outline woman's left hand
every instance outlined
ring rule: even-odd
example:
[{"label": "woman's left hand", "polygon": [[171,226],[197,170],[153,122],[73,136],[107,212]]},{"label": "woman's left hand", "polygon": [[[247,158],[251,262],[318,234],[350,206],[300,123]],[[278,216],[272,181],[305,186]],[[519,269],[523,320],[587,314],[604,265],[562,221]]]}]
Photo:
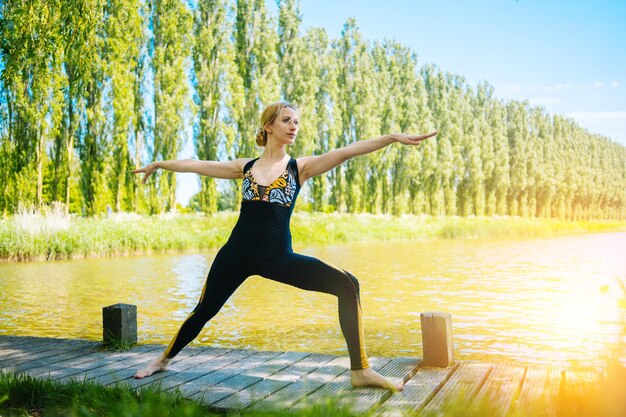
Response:
[{"label": "woman's left hand", "polygon": [[417,145],[422,141],[429,138],[434,136],[438,133],[436,130],[432,132],[425,135],[412,135],[401,133],[395,133],[391,135],[394,140],[400,143],[407,145]]}]

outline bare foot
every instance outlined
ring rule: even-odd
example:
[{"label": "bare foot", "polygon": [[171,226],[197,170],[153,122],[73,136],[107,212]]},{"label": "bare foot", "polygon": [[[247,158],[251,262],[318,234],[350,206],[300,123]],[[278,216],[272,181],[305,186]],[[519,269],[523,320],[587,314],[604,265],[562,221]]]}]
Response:
[{"label": "bare foot", "polygon": [[390,389],[394,391],[403,391],[403,385],[398,385],[389,380],[378,373],[371,368],[368,368],[363,370],[351,370],[351,383],[353,387],[374,386]]},{"label": "bare foot", "polygon": [[152,362],[145,368],[137,371],[134,377],[136,379],[141,379],[152,375],[157,372],[165,371],[168,369],[169,359],[163,357],[159,357]]}]

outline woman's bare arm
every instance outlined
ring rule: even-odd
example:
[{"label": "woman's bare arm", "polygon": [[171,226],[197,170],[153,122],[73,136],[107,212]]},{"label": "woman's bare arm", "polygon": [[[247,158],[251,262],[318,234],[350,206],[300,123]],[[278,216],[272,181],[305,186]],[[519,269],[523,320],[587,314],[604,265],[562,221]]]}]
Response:
[{"label": "woman's bare arm", "polygon": [[365,140],[360,140],[352,143],[344,147],[332,150],[322,155],[299,158],[301,166],[300,179],[302,183],[307,179],[321,174],[332,169],[353,157],[376,151],[393,143],[398,142],[407,145],[416,145],[426,139],[437,135],[437,130],[426,135],[412,135],[397,133],[380,136]]},{"label": "woman's bare arm", "polygon": [[226,161],[209,161],[189,159],[161,161],[156,161],[146,166],[130,171],[133,173],[145,173],[142,183],[144,184],[150,175],[158,169],[163,169],[175,172],[184,172],[195,173],[213,178],[230,179],[238,179],[243,178],[243,166],[253,158],[241,158],[236,160]]}]

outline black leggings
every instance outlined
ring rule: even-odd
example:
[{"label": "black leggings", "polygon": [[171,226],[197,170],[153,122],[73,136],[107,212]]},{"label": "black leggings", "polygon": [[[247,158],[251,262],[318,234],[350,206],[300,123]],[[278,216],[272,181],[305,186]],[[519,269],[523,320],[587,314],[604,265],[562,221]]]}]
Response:
[{"label": "black leggings", "polygon": [[299,288],[331,294],[338,297],[338,305],[340,326],[347,343],[352,370],[367,369],[369,365],[365,351],[360,298],[359,282],[352,274],[340,268],[335,267],[316,258],[291,252],[286,252],[270,258],[259,259],[259,256],[250,256],[244,253],[234,245],[227,245],[221,248],[212,264],[198,304],[186,319],[166,350],[164,356],[172,358],[198,335],[206,323],[216,315],[228,299],[243,282],[251,275],[257,275]]}]

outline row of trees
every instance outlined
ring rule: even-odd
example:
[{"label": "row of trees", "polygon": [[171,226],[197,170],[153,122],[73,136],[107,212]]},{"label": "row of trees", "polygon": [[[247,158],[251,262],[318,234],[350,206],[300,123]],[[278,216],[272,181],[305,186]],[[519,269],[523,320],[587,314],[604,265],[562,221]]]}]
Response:
[{"label": "row of trees", "polygon": [[[269,14],[264,0],[200,0],[190,3],[180,0],[4,0],[0,6],[1,71],[0,96],[0,211],[14,213],[19,203],[41,204],[62,200],[74,213],[93,214],[103,212],[108,204],[118,210],[158,213],[175,206],[176,177],[167,171],[159,174],[145,187],[129,169],[157,159],[176,159],[185,140],[193,140],[198,159],[222,160],[259,155],[254,136],[262,106],[285,97],[301,109],[301,133],[289,153],[295,156],[319,154],[354,141],[393,131],[426,132],[437,127],[439,135],[416,148],[393,145],[373,154],[351,159],[341,166],[309,181],[308,204],[313,210],[451,215],[512,215],[568,218],[626,218],[626,148],[604,137],[592,135],[568,119],[518,101],[504,102],[493,97],[493,89],[487,82],[470,87],[462,76],[446,73],[433,66],[419,66],[415,52],[395,41],[364,41],[354,20],[348,20],[339,39],[330,39],[323,29],[313,28],[301,34],[297,0],[278,0],[278,16]],[[240,201],[238,180],[227,183],[233,188],[219,191],[214,179],[203,177],[193,205],[211,214],[220,206],[237,207]]]}]

